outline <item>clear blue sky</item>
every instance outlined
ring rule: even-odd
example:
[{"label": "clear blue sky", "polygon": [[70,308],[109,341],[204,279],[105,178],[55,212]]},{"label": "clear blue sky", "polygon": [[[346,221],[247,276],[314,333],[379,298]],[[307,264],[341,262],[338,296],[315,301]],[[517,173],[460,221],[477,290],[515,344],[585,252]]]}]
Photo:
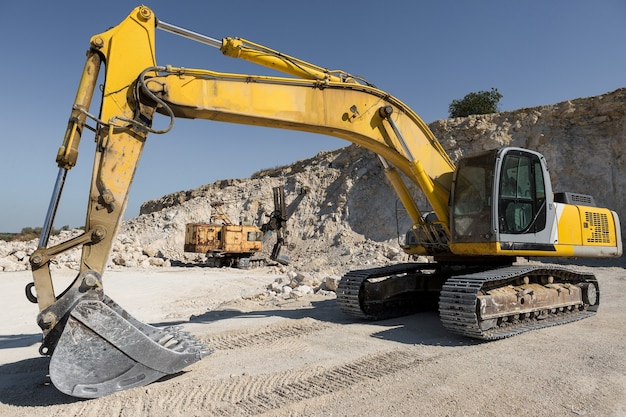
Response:
[{"label": "clear blue sky", "polygon": [[[360,76],[403,100],[428,123],[448,116],[448,104],[470,92],[497,88],[503,95],[500,110],[512,110],[602,94],[626,86],[626,4],[623,0],[575,1],[414,1],[378,0],[323,2],[230,0],[226,1],[156,1],[145,3],[155,11],[158,19],[217,38],[239,36],[327,68],[341,69]],[[72,1],[5,1],[0,7],[1,78],[3,85],[0,101],[2,160],[0,164],[0,232],[14,232],[43,224],[57,171],[55,156],[63,137],[90,37],[120,22],[139,3],[115,0],[102,2]],[[319,151],[339,148],[349,143],[333,138],[213,122],[179,120],[170,134],[149,136],[131,192],[126,219],[137,215],[141,202],[172,192],[191,189],[221,179],[247,177],[259,169],[283,165],[315,155]],[[263,72],[253,65],[223,56],[218,51],[158,30],[157,35],[157,63],[244,73]],[[94,150],[91,134],[84,135],[77,167],[70,171],[55,226],[83,226]]]}]

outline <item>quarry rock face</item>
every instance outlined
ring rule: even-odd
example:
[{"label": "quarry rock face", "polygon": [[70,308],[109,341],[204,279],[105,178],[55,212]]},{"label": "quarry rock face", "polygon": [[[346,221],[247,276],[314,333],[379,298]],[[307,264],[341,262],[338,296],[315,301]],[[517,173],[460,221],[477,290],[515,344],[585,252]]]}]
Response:
[{"label": "quarry rock face", "polygon": [[[167,195],[144,203],[138,216],[123,223],[109,260],[109,267],[153,267],[168,266],[175,262],[195,262],[201,255],[183,252],[185,224],[195,222],[208,222],[213,212],[212,203],[222,203],[222,208],[233,221],[263,225],[274,208],[272,188],[281,185],[285,187],[286,203],[290,204],[304,188],[307,193],[288,221],[286,232],[291,254],[291,268],[308,273],[312,280],[322,283],[330,276],[339,276],[347,271],[409,260],[399,248],[399,240],[412,224],[386,179],[376,155],[355,144],[337,150],[321,152],[312,158],[296,162],[288,166],[259,171],[250,178],[221,180],[192,190]],[[617,212],[622,220],[622,235],[626,236],[626,95],[626,88],[599,96],[572,100],[550,105],[491,114],[441,120],[431,123],[430,128],[454,161],[464,156],[504,146],[522,147],[538,151],[546,157],[555,192],[572,192],[592,195],[599,206],[607,207]],[[26,244],[20,242],[0,244],[0,270],[20,270],[28,267],[28,257],[21,254],[32,252],[37,245],[35,241]],[[79,252],[75,251],[54,262],[72,267],[78,264]],[[410,186],[422,212],[430,210],[419,189]],[[275,240],[269,236],[264,250],[267,256]]]}]

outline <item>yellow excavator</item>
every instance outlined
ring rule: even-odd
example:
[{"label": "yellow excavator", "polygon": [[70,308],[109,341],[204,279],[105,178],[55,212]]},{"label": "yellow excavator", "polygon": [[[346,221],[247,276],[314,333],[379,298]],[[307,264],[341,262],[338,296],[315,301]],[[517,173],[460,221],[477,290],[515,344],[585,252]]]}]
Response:
[{"label": "yellow excavator", "polygon": [[[147,135],[170,131],[176,118],[194,118],[297,130],[331,135],[360,145],[378,155],[386,176],[413,221],[403,248],[410,255],[431,255],[436,262],[404,264],[349,272],[340,281],[337,297],[343,312],[373,320],[405,313],[432,303],[438,308],[444,327],[458,334],[485,340],[497,339],[533,329],[578,320],[596,313],[601,299],[597,280],[592,274],[573,271],[556,265],[516,265],[516,257],[619,257],[623,250],[617,213],[595,205],[592,196],[553,192],[545,158],[535,151],[508,147],[464,158],[455,165],[419,116],[399,100],[362,79],[340,70],[328,70],[240,38],[218,40],[157,20],[149,7],[139,6],[117,26],[93,36],[64,139],[56,158],[59,171],[37,250],[30,257],[34,281],[26,287],[27,297],[39,306],[38,322],[44,337],[40,352],[50,356],[50,379],[60,391],[74,396],[92,398],[143,385],[177,372],[210,353],[196,338],[177,328],[158,328],[139,322],[103,293],[102,275],[127,202],[129,190]],[[50,232],[67,173],[76,163],[80,139],[85,128],[95,132],[96,149],[84,234],[48,248]],[[281,77],[249,75],[158,65],[155,56],[155,32],[157,28],[215,47],[225,55],[244,59],[287,74]],[[82,245],[81,267],[74,281],[59,294],[54,290],[49,261],[57,254]],[[433,211],[421,213],[405,181],[413,182],[426,197]],[[89,111],[102,63],[106,70],[99,111]],[[156,112],[170,119],[164,130],[151,127]]]}]

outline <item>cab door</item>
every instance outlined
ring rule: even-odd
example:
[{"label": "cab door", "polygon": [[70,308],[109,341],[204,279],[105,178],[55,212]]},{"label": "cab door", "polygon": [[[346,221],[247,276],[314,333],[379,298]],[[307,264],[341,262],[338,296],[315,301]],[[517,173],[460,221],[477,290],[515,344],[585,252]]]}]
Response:
[{"label": "cab door", "polygon": [[501,169],[495,170],[498,174],[497,182],[498,186],[496,200],[498,240],[503,250],[542,251],[555,251],[551,236],[551,228],[555,215],[554,206],[552,202],[552,193],[545,161],[541,155],[535,152],[516,148],[506,148],[501,151],[499,161]]}]

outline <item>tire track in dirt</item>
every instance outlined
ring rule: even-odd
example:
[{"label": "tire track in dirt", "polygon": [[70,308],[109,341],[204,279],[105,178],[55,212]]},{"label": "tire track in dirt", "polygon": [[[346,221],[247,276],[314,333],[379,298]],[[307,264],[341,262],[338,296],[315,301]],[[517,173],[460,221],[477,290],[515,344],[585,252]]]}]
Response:
[{"label": "tire track in dirt", "polygon": [[302,337],[314,332],[326,330],[340,325],[328,323],[309,318],[302,319],[294,319],[266,326],[259,329],[243,329],[208,335],[200,338],[200,340],[213,350],[229,350],[242,348],[265,344],[270,344],[277,341],[289,338],[295,338]]},{"label": "tire track in dirt", "polygon": [[[169,408],[177,410],[211,410],[211,415],[220,410],[228,415],[232,415],[232,405],[237,403],[246,398],[257,396],[270,392],[277,387],[287,385],[318,374],[324,368],[312,367],[295,370],[253,376],[245,375],[217,380],[204,380],[191,389],[185,386],[177,390],[169,388],[164,392],[160,389],[156,395],[161,403]],[[302,340],[313,333],[338,328],[338,324],[324,322],[310,318],[286,320],[259,328],[231,330],[199,337],[213,351],[220,351],[231,352],[235,350],[258,347],[273,350],[272,346],[280,344],[280,348],[296,351],[302,351],[306,345]],[[147,388],[154,395],[152,391],[156,386]],[[190,373],[191,377],[195,378],[196,373]]]},{"label": "tire track in dirt", "polygon": [[231,416],[245,414],[246,410],[241,408],[239,404],[244,403],[251,398],[261,397],[285,386],[299,383],[300,381],[313,378],[323,370],[315,366],[315,368],[304,368],[266,375],[243,376],[215,381],[211,381],[211,386],[206,386],[193,393],[189,393],[189,398],[195,398],[191,403],[199,410],[210,410],[210,414]]},{"label": "tire track in dirt", "polygon": [[[244,415],[256,415],[294,403],[343,390],[361,382],[378,378],[417,365],[421,360],[414,351],[404,349],[370,354],[346,363],[327,368],[322,366],[312,365],[265,374],[231,376],[218,379],[205,379],[200,369],[185,375],[180,380],[174,379],[166,383],[149,386],[146,390],[147,395],[144,413],[154,406],[149,398],[157,398],[160,404],[183,415],[193,415],[197,413],[222,416]],[[338,328],[338,324],[328,323],[309,318],[282,321],[256,329],[239,329],[205,336],[202,340],[215,350],[227,352],[231,355],[237,355],[236,350],[252,347],[270,347],[278,343],[282,346],[291,345],[311,334]]]},{"label": "tire track in dirt", "polygon": [[[198,387],[193,391],[186,390],[187,395],[188,402],[175,404],[177,410],[198,411],[208,412],[212,415],[226,416],[241,415],[257,415],[295,403],[316,397],[341,391],[361,382],[374,379],[416,366],[422,361],[411,350],[392,350],[369,355],[345,364],[327,369],[318,367],[293,370],[277,374],[239,377],[232,380],[213,381],[210,385]],[[187,408],[193,404],[193,409]],[[168,404],[173,404],[168,400]]]}]

